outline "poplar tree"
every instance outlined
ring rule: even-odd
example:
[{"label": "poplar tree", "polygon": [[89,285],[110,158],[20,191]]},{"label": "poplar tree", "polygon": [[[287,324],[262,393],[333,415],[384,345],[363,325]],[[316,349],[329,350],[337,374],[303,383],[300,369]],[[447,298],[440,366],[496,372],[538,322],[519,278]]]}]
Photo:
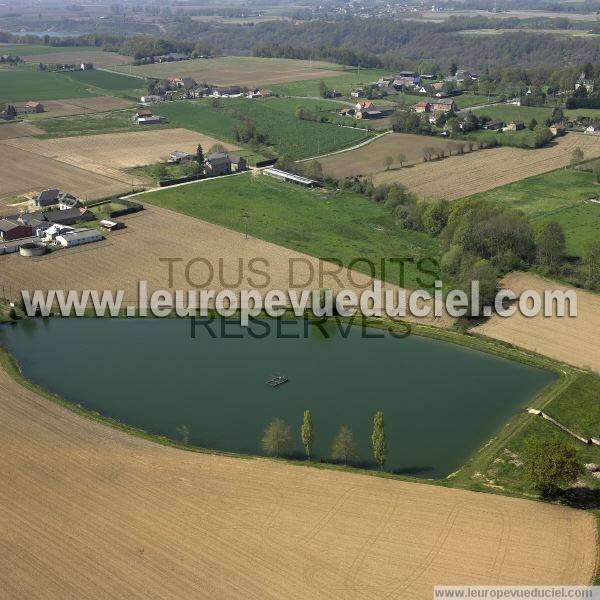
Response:
[{"label": "poplar tree", "polygon": [[307,458],[310,462],[311,458],[313,441],[313,430],[312,419],[311,414],[309,410],[305,410],[304,413],[303,420],[301,428],[301,437],[303,446],[304,446]]},{"label": "poplar tree", "polygon": [[382,469],[387,459],[387,444],[384,426],[384,419],[382,411],[378,411],[374,416],[372,437],[373,455],[381,470]]}]

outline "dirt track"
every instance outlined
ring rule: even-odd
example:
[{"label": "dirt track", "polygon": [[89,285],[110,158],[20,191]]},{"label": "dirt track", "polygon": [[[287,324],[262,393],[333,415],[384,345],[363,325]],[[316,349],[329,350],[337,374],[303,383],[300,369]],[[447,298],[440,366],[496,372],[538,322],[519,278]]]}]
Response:
[{"label": "dirt track", "polygon": [[183,452],[143,441],[79,417],[18,385],[0,368],[0,476],[5,485],[0,486],[0,587],[4,600],[122,599],[241,598],[430,599],[433,584],[588,584],[595,565],[595,522],[591,514],[534,502],[331,471],[298,467],[257,459],[239,459]]},{"label": "dirt track", "polygon": [[[546,317],[541,315],[533,318],[526,318],[518,312],[510,318],[502,318],[495,316],[482,325],[473,330],[478,333],[513,344],[579,367],[590,368],[600,373],[600,344],[598,340],[598,331],[600,331],[600,296],[583,290],[575,290],[577,294],[578,316],[570,318]],[[569,288],[552,281],[526,273],[512,273],[503,280],[503,287],[513,290],[518,296],[526,289],[536,290],[542,295],[545,290],[565,290]]]},{"label": "dirt track", "polygon": [[433,198],[443,198],[451,200],[477,193],[568,165],[573,149],[578,146],[584,151],[585,159],[600,156],[600,136],[570,133],[549,147],[533,150],[503,147],[479,151],[461,156],[454,156],[442,160],[418,164],[410,168],[379,173],[374,178],[376,184],[400,182],[420,197]]}]

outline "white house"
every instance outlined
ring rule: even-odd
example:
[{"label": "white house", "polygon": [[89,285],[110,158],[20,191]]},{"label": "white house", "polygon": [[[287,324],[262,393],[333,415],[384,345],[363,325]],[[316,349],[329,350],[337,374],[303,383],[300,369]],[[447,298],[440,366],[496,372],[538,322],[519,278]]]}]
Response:
[{"label": "white house", "polygon": [[591,125],[590,125],[585,129],[585,133],[592,134],[596,134],[596,135],[600,134],[600,123],[596,123]]},{"label": "white house", "polygon": [[74,228],[69,226],[57,224],[53,224],[44,231],[44,240],[55,240],[59,236],[74,231]]},{"label": "white house", "polygon": [[87,228],[81,228],[63,234],[56,237],[56,242],[64,247],[72,247],[85,244],[99,241],[103,239],[102,235],[98,230]]}]

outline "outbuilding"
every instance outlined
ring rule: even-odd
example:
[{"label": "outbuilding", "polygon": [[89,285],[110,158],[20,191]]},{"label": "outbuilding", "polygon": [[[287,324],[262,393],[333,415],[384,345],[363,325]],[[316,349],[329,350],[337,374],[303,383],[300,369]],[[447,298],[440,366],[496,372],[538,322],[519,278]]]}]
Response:
[{"label": "outbuilding", "polygon": [[99,241],[103,239],[103,237],[101,233],[95,229],[87,228],[82,228],[67,232],[56,237],[56,243],[64,247],[72,247],[85,244]]}]

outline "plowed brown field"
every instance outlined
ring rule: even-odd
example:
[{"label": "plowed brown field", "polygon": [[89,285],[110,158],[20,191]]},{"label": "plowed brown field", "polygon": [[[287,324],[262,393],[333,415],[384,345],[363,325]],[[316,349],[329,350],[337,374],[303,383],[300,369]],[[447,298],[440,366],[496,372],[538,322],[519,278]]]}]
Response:
[{"label": "plowed brown field", "polygon": [[589,584],[596,561],[595,518],[582,511],[523,500],[327,470],[299,467],[261,459],[241,459],[187,452],[157,445],[82,418],[18,385],[0,368],[0,554],[0,586],[3,600],[124,599],[294,599],[319,598],[424,600],[431,598],[433,584]]},{"label": "plowed brown field", "polygon": [[[477,193],[568,165],[574,148],[579,146],[583,151],[586,159],[600,156],[600,136],[570,133],[542,149],[530,150],[507,147],[478,151],[460,156],[454,156],[442,160],[418,164],[411,168],[382,172],[375,176],[375,184],[399,182],[421,197],[455,199]],[[363,150],[368,151],[369,145]]]},{"label": "plowed brown field", "polygon": [[[510,318],[503,318],[496,316],[474,329],[474,331],[496,339],[511,343],[570,364],[600,372],[600,342],[597,335],[600,330],[600,295],[582,290],[575,290],[577,294],[578,317],[545,317],[541,315],[531,318],[527,318],[518,312]],[[555,282],[527,273],[512,273],[503,280],[503,287],[513,290],[518,297],[526,289],[536,290],[543,297],[544,290],[565,290],[569,288]]]}]

